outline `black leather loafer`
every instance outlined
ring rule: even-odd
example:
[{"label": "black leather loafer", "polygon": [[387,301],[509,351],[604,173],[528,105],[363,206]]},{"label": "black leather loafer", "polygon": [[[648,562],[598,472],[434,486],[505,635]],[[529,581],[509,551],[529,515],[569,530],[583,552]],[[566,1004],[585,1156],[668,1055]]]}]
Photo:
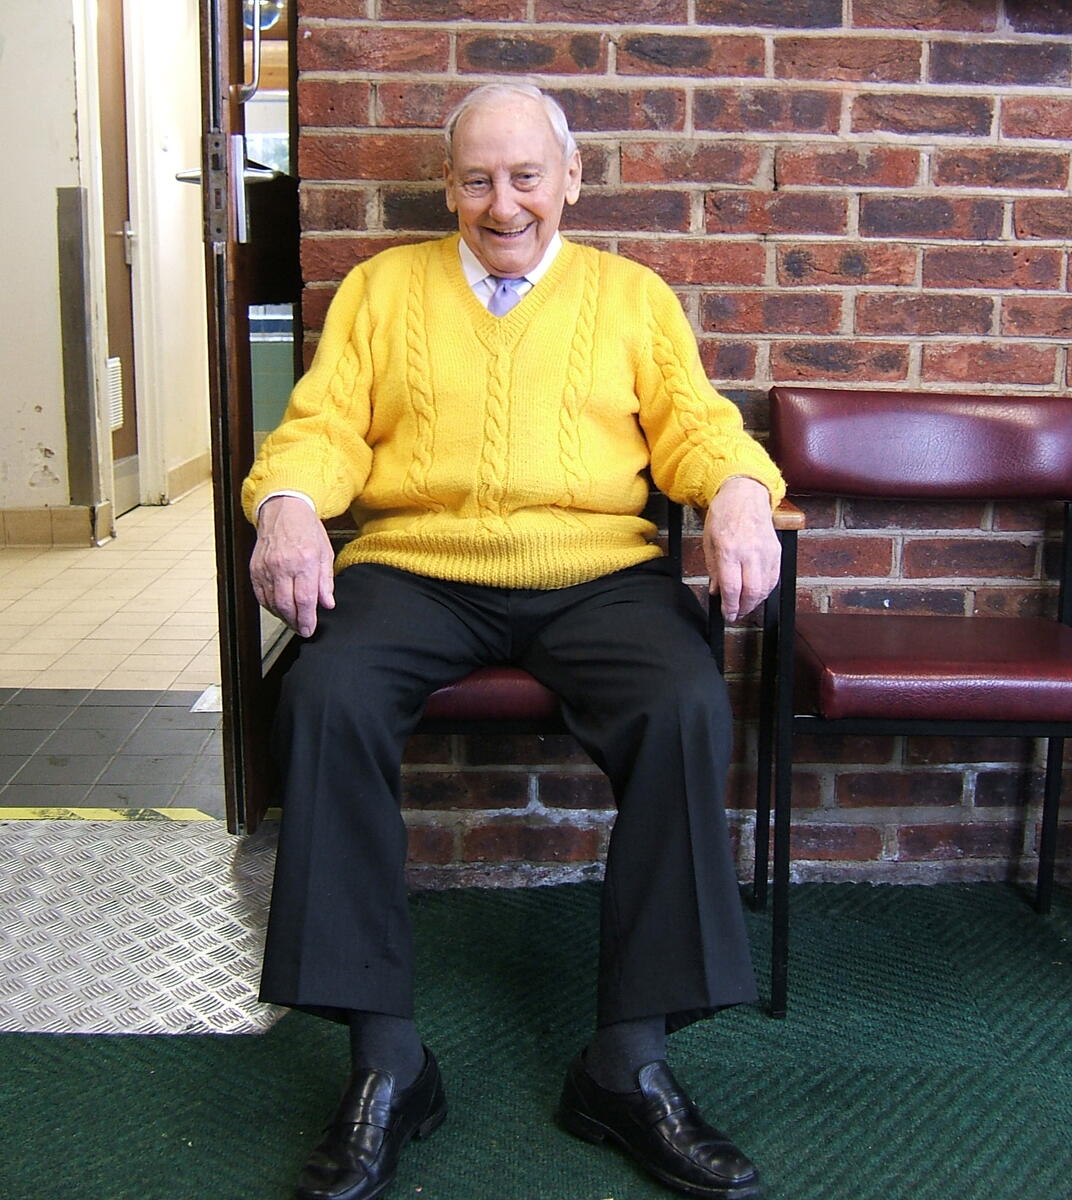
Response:
[{"label": "black leather loafer", "polygon": [[392,1074],[375,1069],[355,1071],[324,1137],[312,1153],[298,1178],[297,1200],[371,1200],[384,1194],[394,1180],[400,1155],[410,1139],[429,1136],[446,1117],[446,1103],[438,1066],[432,1053],[426,1047],[426,1062],[418,1079],[408,1088],[396,1093]]},{"label": "black leather loafer", "polygon": [[566,1130],[593,1144],[609,1140],[630,1154],[645,1170],[669,1187],[687,1195],[723,1200],[757,1200],[765,1194],[754,1165],[727,1137],[705,1123],[690,1099],[676,1082],[665,1060],[649,1063],[638,1072],[638,1090],[623,1094],[604,1089],[590,1077],[579,1055],[569,1068],[556,1118]]}]

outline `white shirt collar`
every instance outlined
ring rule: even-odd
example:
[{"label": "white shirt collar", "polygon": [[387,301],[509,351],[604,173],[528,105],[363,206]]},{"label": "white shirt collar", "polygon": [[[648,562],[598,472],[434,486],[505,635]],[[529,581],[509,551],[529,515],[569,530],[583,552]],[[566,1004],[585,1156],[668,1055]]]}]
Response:
[{"label": "white shirt collar", "polygon": [[[469,286],[475,290],[487,280],[489,274],[487,270],[479,261],[463,239],[459,238],[458,246],[462,269]],[[563,244],[560,234],[556,231],[539,263],[525,274],[525,278],[533,287],[545,275],[552,265]]]}]

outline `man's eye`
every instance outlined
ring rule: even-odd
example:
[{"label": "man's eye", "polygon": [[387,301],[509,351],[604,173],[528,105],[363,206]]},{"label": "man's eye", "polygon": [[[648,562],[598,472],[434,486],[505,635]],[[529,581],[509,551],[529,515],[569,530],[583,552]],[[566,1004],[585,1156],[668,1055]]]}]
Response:
[{"label": "man's eye", "polygon": [[514,185],[521,190],[530,190],[534,188],[539,184],[541,177],[537,172],[525,172],[514,176],[513,179]]},{"label": "man's eye", "polygon": [[485,178],[475,178],[466,180],[461,185],[464,193],[468,196],[476,197],[486,195],[490,188],[490,181]]}]

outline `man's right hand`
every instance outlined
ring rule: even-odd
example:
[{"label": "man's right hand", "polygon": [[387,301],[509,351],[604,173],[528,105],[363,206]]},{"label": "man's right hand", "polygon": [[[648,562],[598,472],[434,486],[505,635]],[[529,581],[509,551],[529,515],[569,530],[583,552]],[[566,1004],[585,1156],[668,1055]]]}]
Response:
[{"label": "man's right hand", "polygon": [[277,496],[265,501],[258,514],[256,543],[250,565],[254,592],[259,603],[304,637],[310,637],[316,628],[318,603],[328,609],[334,608],[333,581],[333,551],[324,526],[309,504],[295,496]]}]

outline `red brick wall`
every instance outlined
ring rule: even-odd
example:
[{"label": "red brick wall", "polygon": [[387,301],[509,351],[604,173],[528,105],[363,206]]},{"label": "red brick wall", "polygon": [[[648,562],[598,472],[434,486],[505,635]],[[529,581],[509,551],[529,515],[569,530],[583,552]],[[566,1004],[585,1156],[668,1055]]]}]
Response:
[{"label": "red brick wall", "polygon": [[[306,323],[312,343],[335,284],[355,261],[385,246],[450,230],[439,183],[442,117],[469,87],[506,75],[538,83],[561,101],[582,145],[586,187],[563,224],[571,235],[648,263],[674,286],[694,323],[711,377],[763,432],[766,389],[775,381],[1026,394],[1067,391],[1072,383],[1068,232],[1072,222],[1072,7],[1061,0],[590,0],[299,0],[298,60]],[[943,878],[1001,876],[1027,863],[1036,846],[1035,809],[1023,806],[1024,786],[1037,799],[1038,765],[1030,746],[1017,740],[873,739],[800,741],[795,854],[802,877]],[[612,810],[604,780],[567,738],[414,739],[406,766],[406,798],[416,869],[466,878],[572,877],[595,871]],[[1011,507],[811,505],[802,550],[803,601],[823,608],[1011,612],[1053,603],[1046,565],[1025,543],[1052,515]],[[730,637],[729,670],[741,720],[732,795],[743,870],[749,856],[754,630]],[[963,578],[977,567],[988,582],[976,589]]]}]

